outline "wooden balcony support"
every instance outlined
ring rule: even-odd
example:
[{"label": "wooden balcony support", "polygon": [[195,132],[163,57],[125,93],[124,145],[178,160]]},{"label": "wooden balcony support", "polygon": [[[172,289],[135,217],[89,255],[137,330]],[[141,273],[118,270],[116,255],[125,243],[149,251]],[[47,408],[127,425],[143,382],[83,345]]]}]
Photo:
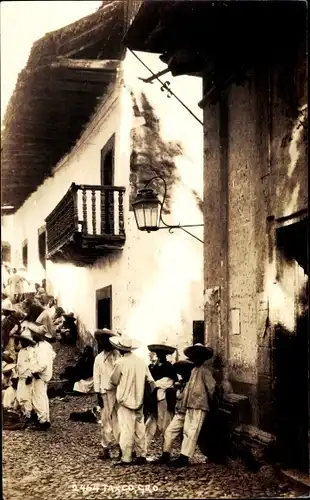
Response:
[{"label": "wooden balcony support", "polygon": [[125,241],[124,216],[123,200],[125,188],[114,186],[82,185],[77,185],[73,183],[60,202],[46,219],[47,243],[47,258],[52,260],[92,262],[108,252],[122,249]]}]

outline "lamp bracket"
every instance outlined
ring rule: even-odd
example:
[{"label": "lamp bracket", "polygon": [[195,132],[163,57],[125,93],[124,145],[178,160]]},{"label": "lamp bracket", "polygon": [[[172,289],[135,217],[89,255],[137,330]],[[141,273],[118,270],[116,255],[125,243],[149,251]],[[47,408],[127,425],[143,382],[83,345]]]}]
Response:
[{"label": "lamp bracket", "polygon": [[164,186],[164,193],[163,200],[161,203],[160,214],[159,219],[163,226],[159,226],[158,229],[168,229],[169,233],[173,233],[174,228],[175,229],[181,229],[185,232],[193,237],[202,243],[204,243],[205,242],[190,232],[186,229],[184,228],[198,227],[202,227],[205,225],[203,224],[196,224],[180,225],[182,224],[172,225],[168,224],[163,220],[162,215],[163,206],[165,202],[167,193],[167,187],[165,179],[161,176],[159,175],[155,175],[157,176],[152,177],[145,185],[143,189],[146,190],[150,183],[156,179],[160,179],[163,182]]}]

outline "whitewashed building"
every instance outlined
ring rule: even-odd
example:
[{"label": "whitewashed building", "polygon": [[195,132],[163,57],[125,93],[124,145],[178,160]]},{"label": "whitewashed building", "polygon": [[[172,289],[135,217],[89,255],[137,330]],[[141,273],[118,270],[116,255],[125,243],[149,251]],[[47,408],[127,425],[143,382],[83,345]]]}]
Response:
[{"label": "whitewashed building", "polygon": [[[107,2],[97,12],[65,28],[49,34],[34,44],[26,67],[21,73],[5,117],[2,144],[2,205],[12,205],[6,239],[11,244],[11,264],[18,266],[23,263],[33,281],[47,280],[47,289],[67,311],[73,311],[78,319],[79,331],[83,342],[91,342],[94,329],[105,326],[115,328],[139,339],[144,343],[167,340],[178,347],[181,355],[183,348],[193,341],[193,321],[203,334],[203,244],[177,228],[171,235],[167,230],[149,234],[138,232],[131,204],[139,189],[153,176],[160,175],[168,183],[165,220],[170,224],[201,224],[203,219],[201,207],[203,184],[203,127],[176,99],[168,97],[157,81],[149,85],[141,80],[152,74],[120,43],[138,4],[134,2]],[[200,116],[197,104],[201,95],[201,80],[185,76],[169,80],[174,93]],[[156,55],[142,54],[143,61],[155,74],[164,67]],[[203,228],[193,228],[195,235],[203,240]],[[163,184],[157,179],[155,186],[158,193],[163,193]]]}]

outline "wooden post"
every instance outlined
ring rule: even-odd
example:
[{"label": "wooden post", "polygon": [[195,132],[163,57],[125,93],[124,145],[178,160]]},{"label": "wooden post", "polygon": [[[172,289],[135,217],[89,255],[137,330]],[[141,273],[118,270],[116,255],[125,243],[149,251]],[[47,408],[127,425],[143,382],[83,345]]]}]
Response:
[{"label": "wooden post", "polygon": [[92,223],[93,233],[95,236],[96,232],[96,192],[93,188],[92,190],[92,198],[91,196],[92,202]]},{"label": "wooden post", "polygon": [[123,192],[121,191],[119,191],[119,230],[120,234],[123,235],[125,234],[124,224],[124,220],[123,203]]}]

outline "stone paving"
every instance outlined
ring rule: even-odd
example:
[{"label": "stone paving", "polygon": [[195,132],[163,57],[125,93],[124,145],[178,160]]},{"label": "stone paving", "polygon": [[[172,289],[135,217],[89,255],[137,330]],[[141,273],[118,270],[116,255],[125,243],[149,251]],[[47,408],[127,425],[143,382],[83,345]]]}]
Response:
[{"label": "stone paving", "polygon": [[[103,462],[97,459],[100,432],[98,424],[71,422],[69,418],[70,411],[93,407],[95,401],[93,396],[67,397],[63,400],[55,399],[51,401],[52,428],[45,433],[31,430],[21,431],[3,431],[3,468],[4,472],[3,489],[5,500],[38,500],[127,498],[233,498],[268,497],[298,497],[302,494],[283,480],[277,479],[270,468],[265,468],[257,474],[246,472],[240,462],[231,462],[228,467],[204,463],[205,459],[198,453],[194,457],[190,467],[172,471],[166,466],[134,466],[122,470],[113,467],[114,460]],[[160,451],[154,447],[149,451],[153,455]]]},{"label": "stone paving", "polygon": [[[68,396],[63,399],[54,399],[50,401],[52,427],[46,432],[40,432],[28,429],[24,431],[3,431],[3,500],[55,500],[66,499],[76,500],[83,499],[136,498],[221,498],[298,497],[305,493],[282,478],[278,479],[270,467],[264,467],[256,474],[245,471],[244,466],[236,461],[229,463],[228,467],[206,463],[205,457],[198,453],[193,457],[190,467],[174,470],[166,466],[134,466],[122,469],[113,466],[116,460],[103,462],[97,459],[100,439],[100,428],[98,424],[74,422],[69,420],[70,412],[92,408],[96,403],[96,397],[90,395]],[[154,457],[160,453],[160,440],[149,449],[149,455]],[[176,442],[175,454],[181,445]]]}]

